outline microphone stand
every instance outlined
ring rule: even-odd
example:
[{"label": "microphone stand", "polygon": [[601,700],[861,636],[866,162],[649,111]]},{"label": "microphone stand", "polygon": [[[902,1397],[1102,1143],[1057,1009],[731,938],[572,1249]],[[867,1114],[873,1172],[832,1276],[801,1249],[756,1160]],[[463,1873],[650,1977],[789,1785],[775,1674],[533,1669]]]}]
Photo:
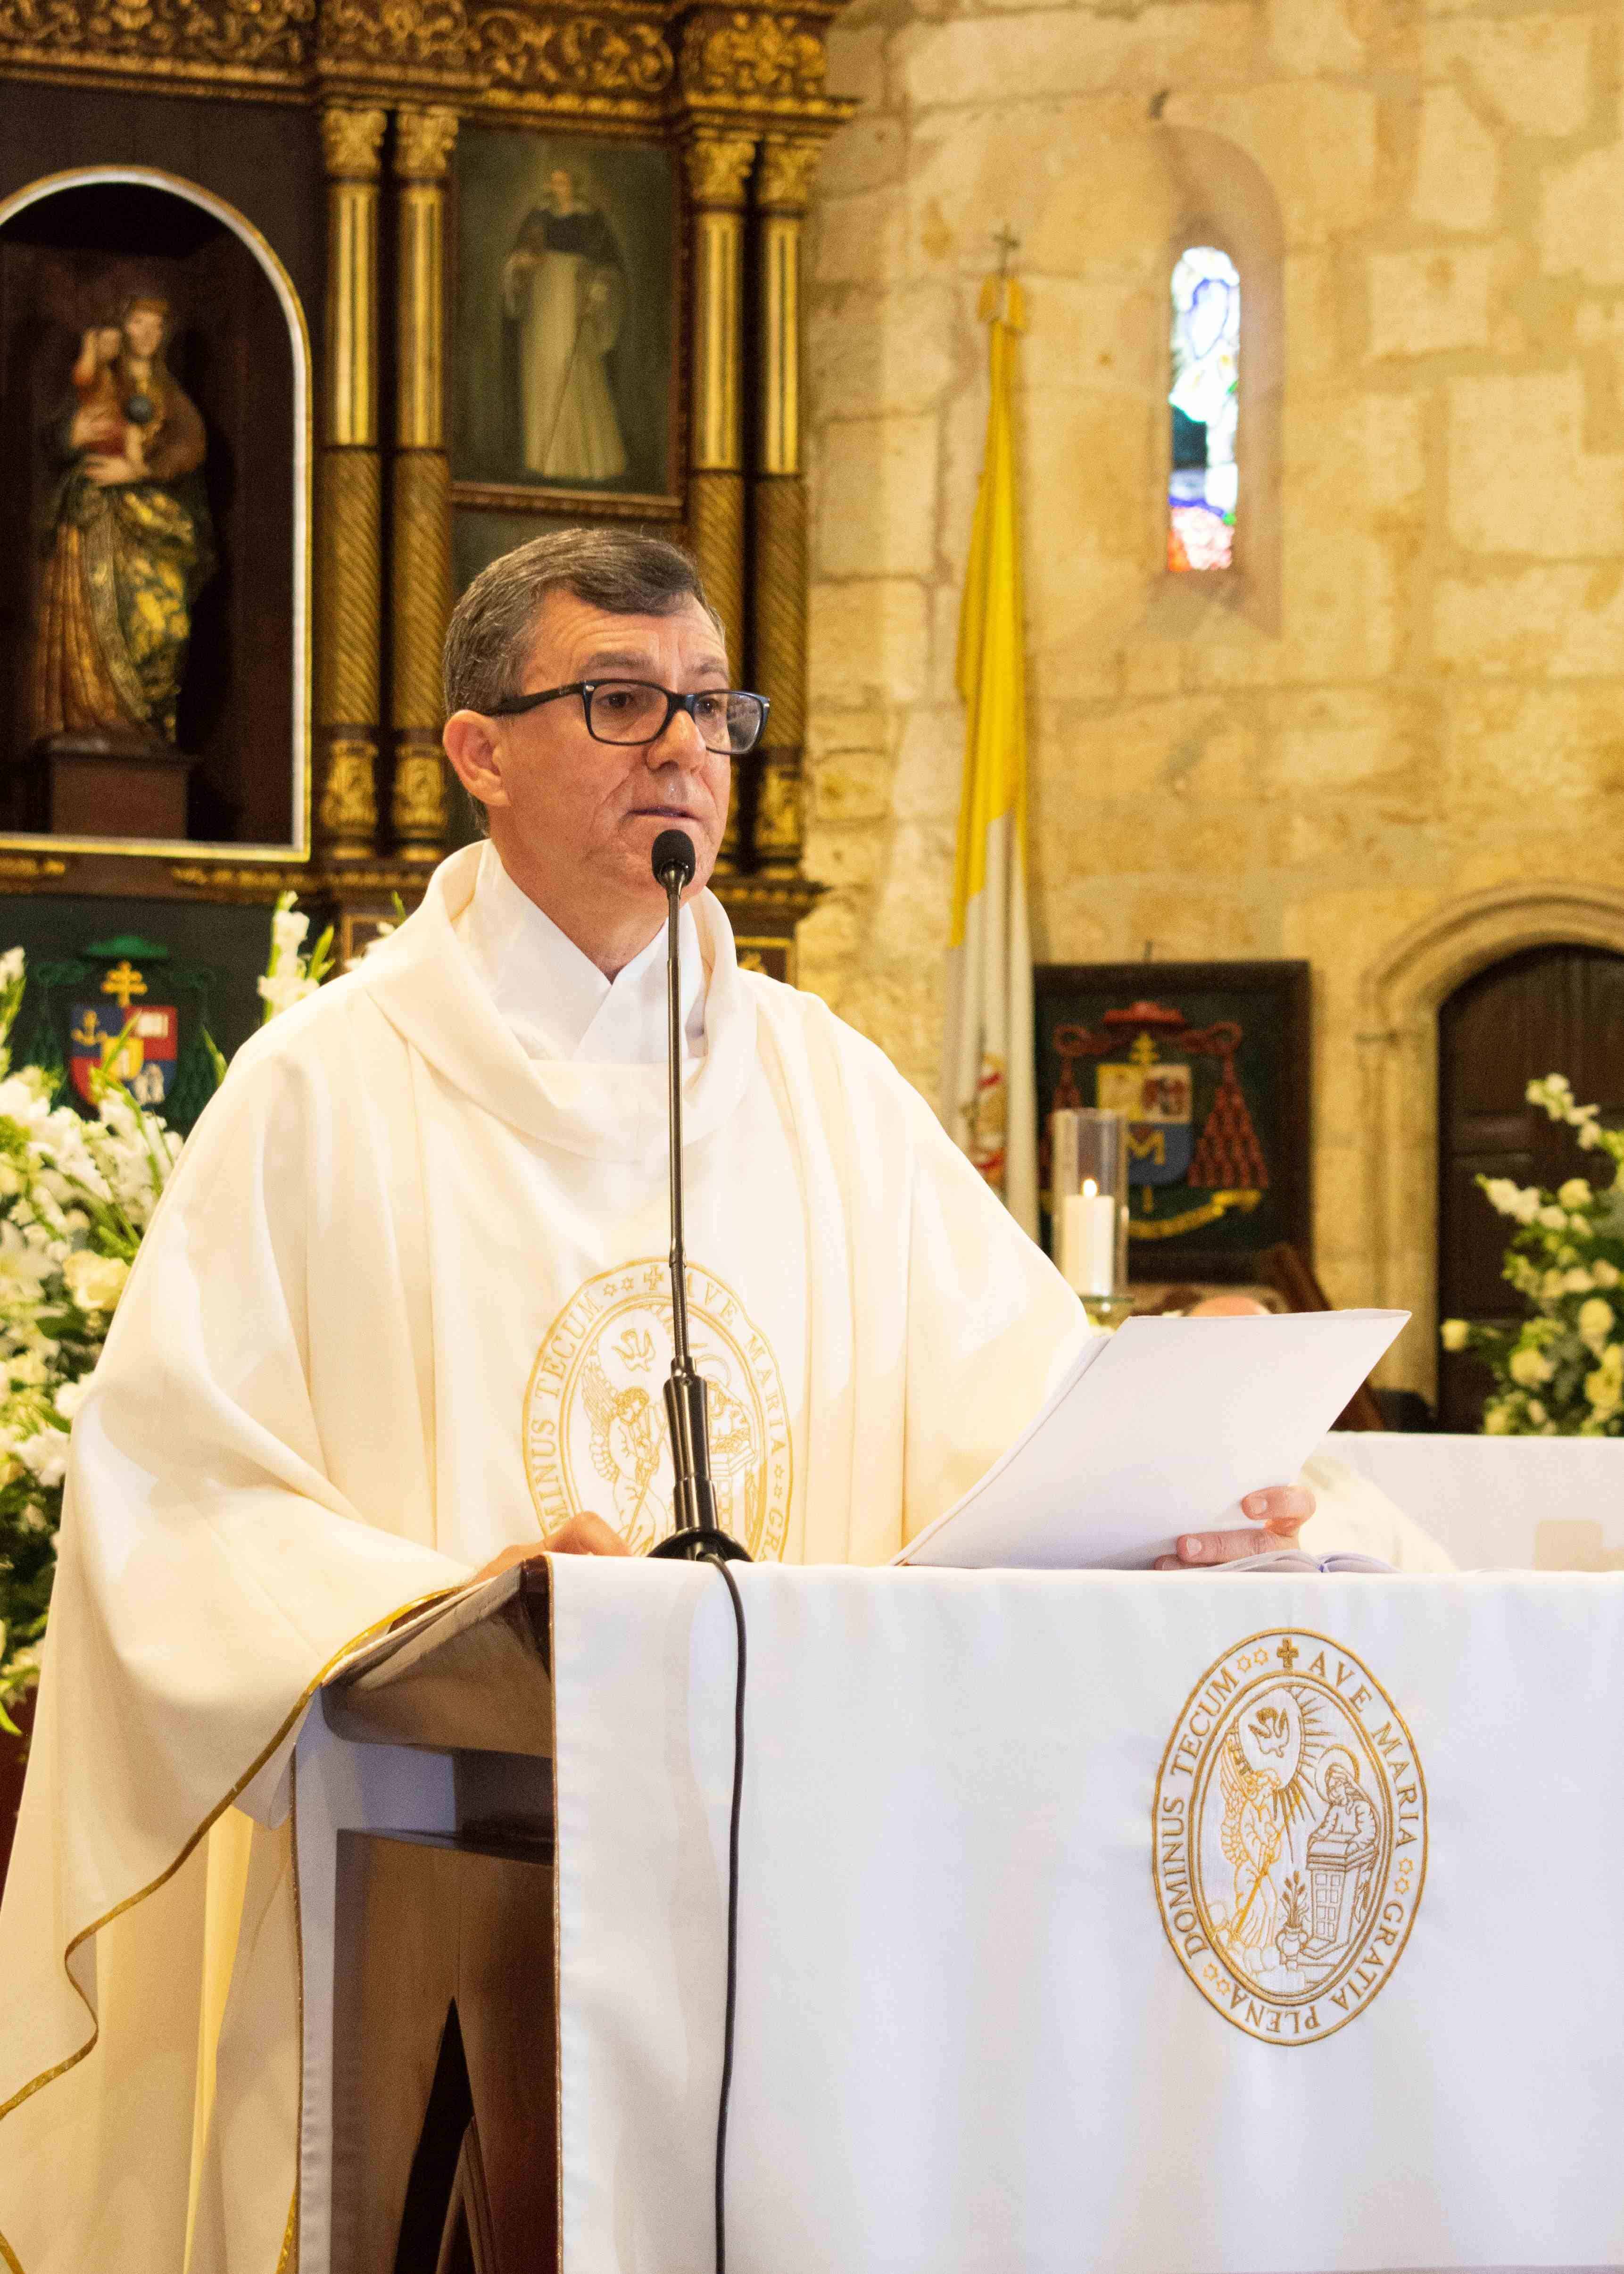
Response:
[{"label": "microphone stand", "polygon": [[748,1562],[748,1552],[718,1525],[709,1455],[706,1380],[694,1369],[689,1342],[683,1224],[680,963],[680,894],[696,870],[693,842],[684,831],[661,832],[652,848],[652,869],[667,896],[667,991],[669,1172],[673,1359],[664,1395],[674,1472],[674,1530],[650,1552],[654,1557],[696,1561],[712,1557]]}]

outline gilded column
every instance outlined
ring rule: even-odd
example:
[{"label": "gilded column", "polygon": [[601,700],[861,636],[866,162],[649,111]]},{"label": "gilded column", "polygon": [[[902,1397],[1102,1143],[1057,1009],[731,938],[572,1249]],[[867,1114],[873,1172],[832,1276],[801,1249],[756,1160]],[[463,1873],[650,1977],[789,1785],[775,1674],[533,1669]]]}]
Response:
[{"label": "gilded column", "polygon": [[458,129],[457,114],[444,109],[404,109],[397,112],[394,165],[398,182],[397,417],[391,472],[391,721],[394,732],[394,768],[390,817],[396,847],[402,859],[428,863],[440,858],[448,824],[446,767],[440,747],[442,645],[452,602],[450,475],[444,435],[444,251],[445,177]]},{"label": "gilded column", "polygon": [[801,856],[801,764],[805,729],[807,649],[807,501],[801,452],[801,253],[805,210],[819,148],[812,142],[770,135],[763,143],[756,184],[756,230],[761,302],[758,412],[752,485],[755,684],[772,701],[765,742],[756,761],[753,850],[756,866],[769,872],[796,872]]},{"label": "gilded column", "polygon": [[711,599],[726,625],[733,668],[743,667],[745,517],[742,434],[742,264],[745,188],[756,147],[752,137],[699,134],[689,141],[686,154],[694,216],[689,534]]},{"label": "gilded column", "polygon": [[315,815],[317,850],[339,863],[373,856],[377,820],[376,770],[380,719],[381,478],[378,428],[378,222],[380,153],[387,119],[383,109],[329,103],[321,112],[328,205],[326,365],[320,480],[319,640],[316,696],[318,737]]},{"label": "gilded column", "polygon": [[[692,338],[688,539],[701,568],[709,596],[724,622],[734,679],[741,678],[747,667],[745,629],[745,516],[742,398],[743,203],[756,144],[749,136],[698,133],[688,143],[685,154],[694,218],[690,324]],[[736,776],[730,819],[719,857],[723,869],[738,867],[744,781]]]}]

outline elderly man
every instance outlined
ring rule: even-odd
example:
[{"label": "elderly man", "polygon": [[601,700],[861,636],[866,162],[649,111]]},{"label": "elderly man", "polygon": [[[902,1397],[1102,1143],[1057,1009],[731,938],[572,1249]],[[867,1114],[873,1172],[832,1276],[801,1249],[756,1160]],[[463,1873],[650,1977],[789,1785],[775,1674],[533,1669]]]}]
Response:
[{"label": "elderly man", "polygon": [[[1085,1327],[1077,1301],[880,1054],[813,999],[739,969],[724,911],[704,890],[723,834],[732,762],[756,741],[765,704],[731,687],[722,633],[685,555],[633,535],[575,532],[541,538],[485,571],[462,599],[447,637],[446,750],[491,832],[436,871],[420,908],[384,948],[249,1044],[198,1127],[142,1252],[75,1434],[36,1747],[0,1933],[6,1986],[0,2044],[0,2234],[28,2274],[117,2265],[124,2274],[273,2269],[289,2233],[298,2128],[299,1974],[286,1747],[319,1683],[348,1646],[411,1603],[538,1548],[638,1548],[671,1522],[658,1392],[667,1359],[663,892],[650,873],[653,838],[680,825],[699,855],[683,918],[686,1153],[695,1360],[709,1378],[726,1510],[756,1556],[879,1562],[953,1500],[1026,1421]],[[1186,1542],[1187,1560],[1214,1562],[1292,1532],[1312,1502],[1293,1488],[1256,1496],[1263,1527]]]}]

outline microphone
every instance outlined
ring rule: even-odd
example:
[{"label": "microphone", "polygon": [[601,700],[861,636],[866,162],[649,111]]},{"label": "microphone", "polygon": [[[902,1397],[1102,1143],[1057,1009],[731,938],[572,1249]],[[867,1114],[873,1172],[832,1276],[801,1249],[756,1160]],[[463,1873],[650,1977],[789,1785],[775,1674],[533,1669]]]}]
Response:
[{"label": "microphone", "polygon": [[748,1552],[718,1525],[708,1445],[707,1382],[693,1367],[689,1341],[683,1230],[680,964],[680,895],[697,870],[693,840],[682,830],[672,828],[657,836],[651,852],[652,873],[667,897],[667,1023],[669,1169],[673,1358],[664,1395],[673,1466],[675,1530],[650,1551],[653,1556],[697,1561],[710,1556],[748,1562]]}]

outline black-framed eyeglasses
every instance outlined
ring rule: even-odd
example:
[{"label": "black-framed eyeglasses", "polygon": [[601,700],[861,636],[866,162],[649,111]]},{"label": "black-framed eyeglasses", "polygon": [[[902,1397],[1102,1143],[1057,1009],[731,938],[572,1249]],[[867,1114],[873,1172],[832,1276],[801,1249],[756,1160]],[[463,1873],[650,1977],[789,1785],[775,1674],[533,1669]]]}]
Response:
[{"label": "black-framed eyeglasses", "polygon": [[492,705],[487,716],[517,716],[564,697],[580,697],[588,730],[594,738],[611,744],[644,745],[657,742],[680,711],[688,713],[705,748],[718,754],[742,756],[759,742],[770,706],[769,698],[741,689],[703,689],[683,695],[655,683],[632,680],[607,680],[574,683],[515,697]]}]

